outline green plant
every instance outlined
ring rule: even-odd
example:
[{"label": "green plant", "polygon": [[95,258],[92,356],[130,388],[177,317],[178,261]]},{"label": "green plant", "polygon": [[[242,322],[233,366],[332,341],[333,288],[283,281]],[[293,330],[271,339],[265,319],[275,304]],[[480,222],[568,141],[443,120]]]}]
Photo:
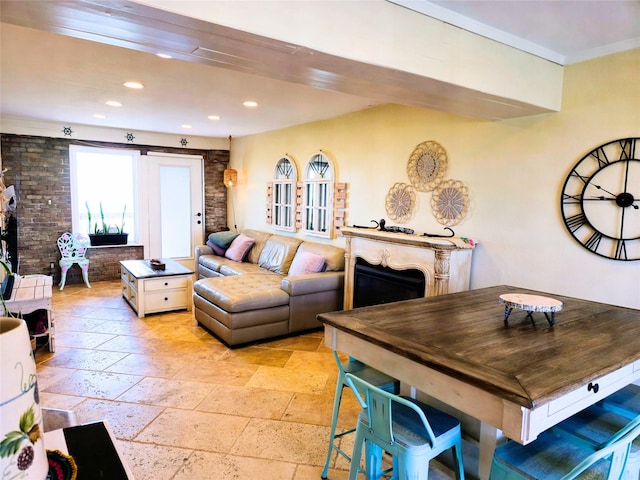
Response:
[{"label": "green plant", "polygon": [[105,221],[105,218],[102,204],[100,201],[99,206],[101,219],[102,227],[102,233],[105,234],[109,233],[109,227]]},{"label": "green plant", "polygon": [[[96,221],[93,226],[93,234],[96,235],[108,234],[110,229],[110,225],[106,222],[102,202],[99,203],[100,218],[101,228],[98,227],[98,222]],[[126,212],[126,205],[125,203],[122,215],[120,225],[114,225],[117,233],[122,234],[124,233],[125,218]],[[88,202],[89,201],[85,201],[85,205],[87,210],[88,226],[89,231],[91,234],[91,229],[92,217]]]},{"label": "green plant", "polygon": [[90,210],[89,206],[88,201],[85,201],[85,205],[87,210],[88,226],[88,231],[92,230],[91,229],[92,216]]},{"label": "green plant", "polygon": [[126,205],[125,203],[122,215],[121,223],[119,227],[117,227],[118,231],[118,233],[122,234],[124,233],[124,229],[125,221],[124,222],[126,211]]}]

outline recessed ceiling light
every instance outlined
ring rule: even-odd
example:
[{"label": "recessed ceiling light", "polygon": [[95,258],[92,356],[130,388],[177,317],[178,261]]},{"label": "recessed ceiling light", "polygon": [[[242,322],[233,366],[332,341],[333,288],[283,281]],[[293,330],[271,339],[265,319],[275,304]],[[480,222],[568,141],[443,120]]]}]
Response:
[{"label": "recessed ceiling light", "polygon": [[108,105],[114,107],[122,107],[122,103],[117,101],[111,100],[106,102],[105,101],[106,105]]},{"label": "recessed ceiling light", "polygon": [[220,116],[216,115],[211,115],[207,117],[209,118],[207,119],[212,120],[220,120]]},{"label": "recessed ceiling light", "polygon": [[166,59],[171,59],[172,57],[172,56],[167,54],[161,53],[157,53],[156,55],[161,58]]},{"label": "recessed ceiling light", "polygon": [[192,128],[192,125],[186,124],[181,125],[182,128],[188,129]]},{"label": "recessed ceiling light", "polygon": [[123,85],[128,88],[135,89],[143,89],[144,87],[141,83],[132,81],[126,81],[128,82],[124,82]]},{"label": "recessed ceiling light", "polygon": [[93,117],[99,119],[105,119],[106,117],[106,115],[102,114],[94,114]]},{"label": "recessed ceiling light", "polygon": [[259,104],[255,101],[246,101],[242,104],[246,107],[250,107],[251,108],[259,106],[257,105]]}]

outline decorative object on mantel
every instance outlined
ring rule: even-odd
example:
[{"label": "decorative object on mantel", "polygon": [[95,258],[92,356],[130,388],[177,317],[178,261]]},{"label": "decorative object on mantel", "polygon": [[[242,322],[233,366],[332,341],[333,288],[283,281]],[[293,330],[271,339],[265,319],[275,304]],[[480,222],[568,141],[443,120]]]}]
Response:
[{"label": "decorative object on mantel", "polygon": [[127,141],[128,142],[133,142],[133,141],[135,138],[132,132],[127,132],[125,136],[125,138]]},{"label": "decorative object on mantel", "polygon": [[444,234],[437,234],[423,233],[423,236],[429,237],[440,238],[448,238],[456,236],[454,230],[448,227],[444,227],[444,230],[448,230],[450,233],[446,235]]},{"label": "decorative object on mantel", "polygon": [[[553,326],[555,321],[555,312],[562,311],[563,303],[553,298],[537,295],[513,293],[515,294],[503,294],[499,296],[499,302],[505,306],[504,321],[505,325],[508,326],[508,318],[514,308],[526,311],[529,319],[535,324],[532,316],[533,312],[543,312],[550,326]],[[551,317],[547,314],[551,312]]]},{"label": "decorative object on mantel", "polygon": [[180,143],[182,147],[186,147],[188,144],[187,138],[181,138]]},{"label": "decorative object on mantel", "polygon": [[403,227],[391,226],[387,226],[386,223],[385,219],[381,219],[379,222],[379,229],[380,231],[396,233],[403,233],[407,234],[412,235],[415,233],[413,229]]},{"label": "decorative object on mantel", "polygon": [[459,224],[467,214],[469,206],[468,189],[464,183],[458,180],[446,180],[439,185],[433,192],[431,202],[432,211],[438,222],[442,224],[451,226]]},{"label": "decorative object on mantel", "polygon": [[561,202],[561,212],[566,227],[575,240],[585,248],[595,254],[610,259],[624,261],[640,261],[640,169],[640,136],[615,140],[596,147],[580,159],[567,176],[562,189]]},{"label": "decorative object on mantel", "polygon": [[71,128],[71,127],[64,126],[62,131],[65,137],[66,136],[70,136],[74,133]]},{"label": "decorative object on mantel", "polygon": [[435,141],[425,141],[416,146],[409,159],[407,166],[407,173],[412,185],[419,191],[426,192],[431,191],[441,183],[446,173],[447,167],[447,154],[443,147]]},{"label": "decorative object on mantel", "polygon": [[411,218],[415,206],[416,196],[413,186],[403,183],[395,183],[386,195],[385,202],[386,211],[390,218],[400,223],[404,223]]}]

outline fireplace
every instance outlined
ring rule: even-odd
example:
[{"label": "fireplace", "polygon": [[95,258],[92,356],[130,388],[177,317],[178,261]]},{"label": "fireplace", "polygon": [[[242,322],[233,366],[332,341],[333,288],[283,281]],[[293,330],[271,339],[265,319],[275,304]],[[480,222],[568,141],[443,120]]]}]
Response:
[{"label": "fireplace", "polygon": [[[431,238],[423,236],[350,227],[342,227],[341,232],[345,238],[345,272],[344,309],[348,310],[354,307],[384,303],[374,297],[384,298],[388,302],[464,291],[469,289],[473,247],[459,238]],[[373,289],[374,293],[361,294],[363,284],[365,289]],[[398,285],[398,281],[407,283]]]},{"label": "fireplace", "polygon": [[353,304],[354,308],[405,300],[424,297],[425,289],[425,278],[424,273],[417,269],[397,270],[379,265],[373,265],[361,258],[357,258],[354,273],[354,287]]}]

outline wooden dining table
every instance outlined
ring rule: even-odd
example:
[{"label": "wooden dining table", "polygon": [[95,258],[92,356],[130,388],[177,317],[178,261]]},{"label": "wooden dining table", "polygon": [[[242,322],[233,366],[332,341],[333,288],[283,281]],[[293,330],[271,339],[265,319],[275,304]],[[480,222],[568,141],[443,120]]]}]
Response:
[{"label": "wooden dining table", "polygon": [[[480,421],[478,477],[488,478],[493,451],[504,436],[526,445],[548,428],[640,378],[640,310],[503,285],[467,291],[322,314],[317,317],[324,325],[326,346],[350,355],[400,380],[405,390],[422,393]],[[498,300],[503,294],[519,294],[543,296],[562,302],[562,309],[556,313],[552,326],[541,313],[513,312],[505,323],[504,306]]]}]

